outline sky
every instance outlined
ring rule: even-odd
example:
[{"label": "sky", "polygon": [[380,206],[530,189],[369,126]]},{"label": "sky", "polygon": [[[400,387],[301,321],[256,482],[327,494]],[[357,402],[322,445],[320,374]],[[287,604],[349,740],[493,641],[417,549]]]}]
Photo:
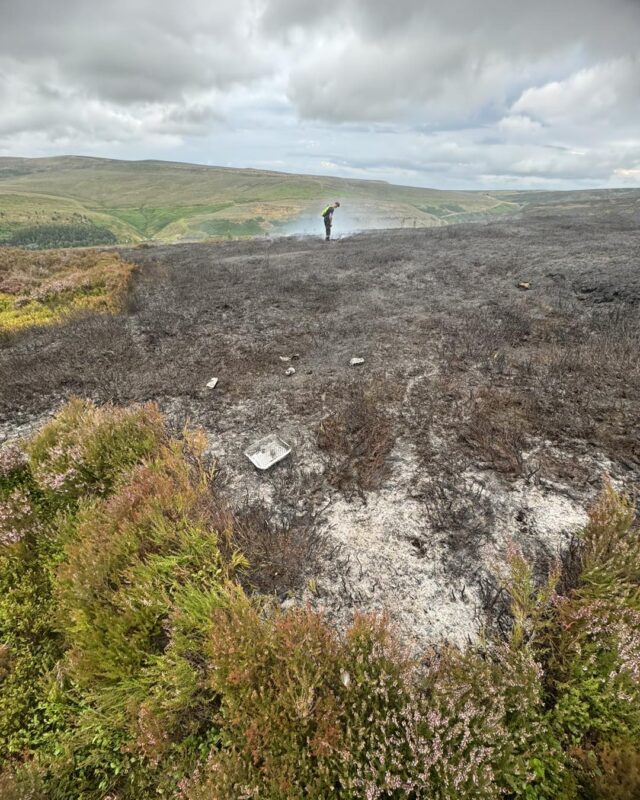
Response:
[{"label": "sky", "polygon": [[98,0],[0,0],[0,156],[90,155],[126,159],[147,158],[383,180],[417,186],[458,189],[640,187],[640,0],[424,0]]}]

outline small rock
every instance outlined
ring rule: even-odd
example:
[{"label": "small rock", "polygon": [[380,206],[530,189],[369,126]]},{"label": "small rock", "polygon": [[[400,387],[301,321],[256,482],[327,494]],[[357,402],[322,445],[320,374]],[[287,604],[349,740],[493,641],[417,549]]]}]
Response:
[{"label": "small rock", "polygon": [[364,358],[358,357],[353,357],[349,362],[351,366],[359,365],[364,363]]},{"label": "small rock", "polygon": [[288,362],[292,359],[288,356],[280,356],[279,358],[281,362]]},{"label": "small rock", "polygon": [[299,353],[295,353],[291,356],[291,360],[295,361],[300,359],[300,355]]},{"label": "small rock", "polygon": [[517,286],[521,289],[526,290],[530,290],[531,286],[530,282],[519,282]]},{"label": "small rock", "polygon": [[214,376],[206,385],[206,387],[210,389],[214,389],[216,386],[218,382],[218,378]]},{"label": "small rock", "polygon": [[285,373],[287,376],[291,376],[295,374],[296,372],[295,368],[294,367],[289,367],[286,371]]}]

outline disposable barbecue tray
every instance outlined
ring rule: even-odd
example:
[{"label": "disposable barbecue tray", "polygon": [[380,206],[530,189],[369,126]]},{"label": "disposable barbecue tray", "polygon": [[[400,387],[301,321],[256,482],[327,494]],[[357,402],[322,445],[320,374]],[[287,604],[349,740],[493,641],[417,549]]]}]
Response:
[{"label": "disposable barbecue tray", "polygon": [[261,470],[267,470],[290,454],[292,448],[278,436],[276,434],[272,434],[257,441],[251,445],[244,451],[247,458],[253,463],[255,467]]}]

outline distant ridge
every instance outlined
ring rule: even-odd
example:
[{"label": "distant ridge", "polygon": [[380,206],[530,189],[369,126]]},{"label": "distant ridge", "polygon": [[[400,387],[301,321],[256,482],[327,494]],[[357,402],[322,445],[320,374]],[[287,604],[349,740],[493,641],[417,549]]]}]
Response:
[{"label": "distant ridge", "polygon": [[[152,240],[170,242],[295,233],[320,233],[319,210],[329,201],[340,198],[342,206],[334,221],[337,234],[365,228],[398,227],[430,227],[462,222],[490,220],[519,213],[536,203],[585,202],[610,190],[562,193],[540,192],[460,192],[399,186],[376,180],[349,179],[244,168],[224,167],[154,160],[128,161],[82,156],[59,156],[39,158],[0,157],[0,243],[34,234],[35,241],[42,226],[85,226],[110,231],[119,243],[133,243]],[[612,190],[631,193],[638,190]]]}]

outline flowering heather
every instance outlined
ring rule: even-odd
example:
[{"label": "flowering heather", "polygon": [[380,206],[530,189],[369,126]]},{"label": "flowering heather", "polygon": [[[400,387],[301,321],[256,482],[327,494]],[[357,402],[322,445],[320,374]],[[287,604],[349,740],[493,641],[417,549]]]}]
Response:
[{"label": "flowering heather", "polygon": [[16,470],[23,466],[27,463],[27,456],[25,452],[21,447],[14,443],[10,443],[0,447],[0,477],[6,477]]},{"label": "flowering heather", "polygon": [[124,409],[107,406],[100,408],[86,401],[72,400],[32,441],[28,448],[33,477],[41,489],[68,499],[77,499],[86,491],[102,494],[110,490],[113,482],[121,472],[155,450],[165,437],[164,424],[155,406],[150,404]]},{"label": "flowering heather", "polygon": [[618,629],[615,634],[617,642],[619,663],[618,668],[620,672],[626,672],[634,683],[640,687],[640,611],[630,610],[617,620]]},{"label": "flowering heather", "polygon": [[79,470],[82,466],[83,454],[81,446],[77,444],[65,447],[63,443],[59,443],[48,450],[45,459],[38,464],[34,476],[41,486],[52,491],[59,491],[66,487],[69,488],[73,481],[79,474]]},{"label": "flowering heather", "polygon": [[5,248],[0,248],[0,331],[9,331],[39,324],[48,324],[58,322],[70,313],[88,310],[114,312],[120,308],[134,265],[123,262],[117,253],[88,250],[80,252],[58,250],[36,252]]},{"label": "flowering heather", "polygon": [[14,544],[21,540],[24,535],[26,528],[33,516],[33,509],[31,499],[26,491],[21,488],[15,488],[4,501],[0,501],[0,545],[7,545]]}]

